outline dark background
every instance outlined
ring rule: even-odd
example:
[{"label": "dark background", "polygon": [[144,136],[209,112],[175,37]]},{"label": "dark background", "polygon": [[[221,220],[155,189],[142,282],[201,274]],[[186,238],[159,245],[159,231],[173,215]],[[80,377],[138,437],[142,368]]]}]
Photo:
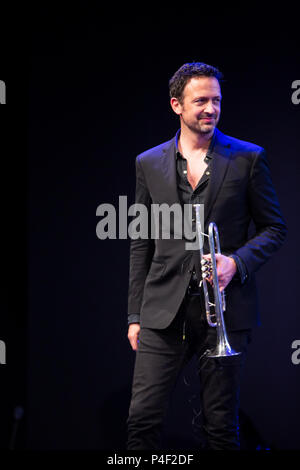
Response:
[{"label": "dark background", "polygon": [[[179,124],[169,105],[168,80],[184,62],[202,61],[219,67],[224,74],[222,113],[218,128],[224,133],[266,147],[274,182],[289,232],[285,246],[258,272],[262,324],[255,332],[246,367],[241,397],[241,432],[243,447],[247,449],[300,449],[299,428],[299,367],[291,363],[292,341],[299,339],[298,280],[299,128],[300,105],[291,103],[292,82],[300,78],[298,45],[295,39],[296,23],[292,17],[272,22],[245,10],[205,12],[199,8],[190,11],[156,10],[115,11],[109,14],[100,7],[84,6],[57,8],[52,4],[27,11],[26,28],[21,20],[4,38],[12,47],[13,53],[7,51],[1,65],[1,79],[7,82],[7,105],[1,108],[2,169],[2,260],[4,273],[0,337],[7,345],[7,365],[0,365],[1,393],[1,448],[40,450],[97,450],[124,449],[134,356],[127,339],[127,300],[129,240],[99,240],[96,236],[96,208],[103,203],[118,205],[119,194],[128,196],[128,206],[134,202],[136,154],[173,137]],[[164,432],[165,446],[196,448],[199,440],[192,427],[193,409],[198,410],[196,395],[198,384],[192,363],[183,374],[172,397]],[[19,421],[13,421],[14,409],[20,405],[25,412]]]}]

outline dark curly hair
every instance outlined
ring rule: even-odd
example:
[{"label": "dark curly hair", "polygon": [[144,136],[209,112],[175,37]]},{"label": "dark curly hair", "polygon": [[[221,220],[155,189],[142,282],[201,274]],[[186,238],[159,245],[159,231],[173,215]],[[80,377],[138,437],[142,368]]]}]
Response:
[{"label": "dark curly hair", "polygon": [[200,62],[193,62],[191,63],[187,63],[181,66],[175,73],[169,81],[169,93],[171,98],[175,96],[182,105],[183,99],[183,92],[186,85],[189,80],[194,77],[214,77],[221,83],[223,79],[223,75],[217,68],[207,64]]}]

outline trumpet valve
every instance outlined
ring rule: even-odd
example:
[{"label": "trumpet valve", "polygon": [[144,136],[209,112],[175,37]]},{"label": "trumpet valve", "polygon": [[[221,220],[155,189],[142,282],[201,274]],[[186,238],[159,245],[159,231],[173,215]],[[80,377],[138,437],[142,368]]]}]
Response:
[{"label": "trumpet valve", "polygon": [[210,260],[202,259],[201,262],[201,266],[202,276],[205,278],[210,277],[212,273],[212,264]]}]

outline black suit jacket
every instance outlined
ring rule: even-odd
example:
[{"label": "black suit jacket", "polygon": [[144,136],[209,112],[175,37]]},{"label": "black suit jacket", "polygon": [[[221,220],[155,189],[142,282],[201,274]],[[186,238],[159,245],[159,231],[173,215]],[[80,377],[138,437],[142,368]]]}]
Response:
[{"label": "black suit jacket", "polygon": [[[204,204],[205,225],[204,229],[207,234],[209,222],[214,221],[218,226],[222,254],[237,254],[245,264],[248,274],[247,281],[242,285],[238,279],[232,280],[226,288],[226,310],[224,317],[228,330],[250,328],[258,321],[258,307],[254,274],[283,243],[286,233],[286,226],[281,213],[271,178],[265,151],[262,147],[225,135],[216,128],[210,178]],[[171,239],[141,239],[131,240],[128,309],[128,314],[139,314],[141,326],[160,329],[166,328],[176,315],[188,286],[194,261],[192,251],[186,250],[186,238],[174,239],[171,234]],[[147,206],[150,214],[150,204],[180,204],[177,188],[175,150],[175,138],[143,153],[136,158],[136,202]],[[255,235],[248,239],[250,221],[254,221]],[[208,251],[204,244],[204,252]]]}]

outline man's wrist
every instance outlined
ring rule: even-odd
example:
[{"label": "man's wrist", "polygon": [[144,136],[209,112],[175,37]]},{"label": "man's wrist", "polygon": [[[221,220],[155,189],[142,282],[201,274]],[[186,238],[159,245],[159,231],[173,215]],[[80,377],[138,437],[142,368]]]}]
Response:
[{"label": "man's wrist", "polygon": [[236,272],[234,276],[239,278],[242,284],[243,284],[247,281],[248,277],[248,274],[247,269],[244,263],[240,257],[238,255],[234,254],[231,254],[227,256],[229,257],[234,260],[234,261],[236,265]]},{"label": "man's wrist", "polygon": [[233,277],[237,272],[238,270],[236,260],[233,258],[235,257],[229,256],[230,260],[231,260],[232,268],[234,270]]}]

